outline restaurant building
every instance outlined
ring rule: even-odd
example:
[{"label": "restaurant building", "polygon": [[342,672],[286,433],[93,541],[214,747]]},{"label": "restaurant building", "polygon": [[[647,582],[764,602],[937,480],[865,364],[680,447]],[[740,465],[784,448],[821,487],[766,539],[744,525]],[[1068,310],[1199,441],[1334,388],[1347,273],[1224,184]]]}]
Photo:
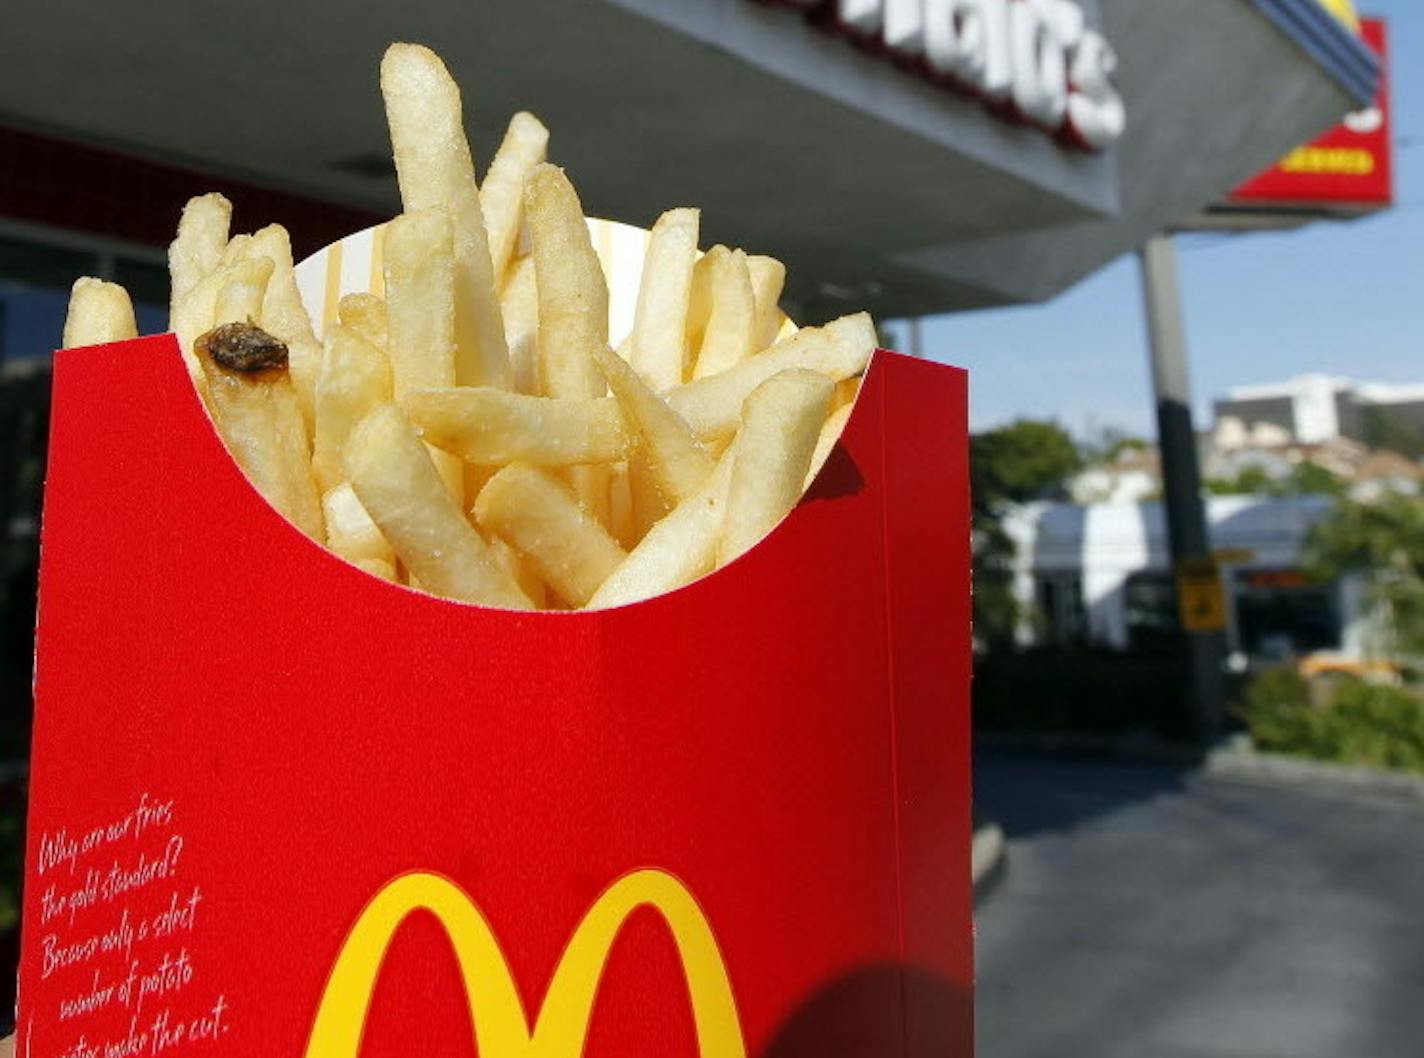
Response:
[{"label": "restaurant building", "polygon": [[530,108],[552,129],[551,157],[569,169],[591,213],[645,225],[666,207],[701,205],[704,237],[778,255],[790,266],[789,307],[808,322],[862,306],[888,318],[1046,299],[1200,209],[1371,98],[1379,64],[1349,26],[1318,0],[659,0],[489,0],[485,3],[255,0],[245,5],[58,3],[9,11],[0,80],[0,358],[43,356],[57,340],[68,283],[81,272],[115,276],[137,295],[143,328],[163,326],[163,250],[187,195],[217,187],[234,199],[238,227],[286,222],[300,254],[395,210],[398,201],[377,84],[377,62],[388,41],[406,38],[435,46],[464,88],[467,122],[478,161],[488,160],[512,110]]}]

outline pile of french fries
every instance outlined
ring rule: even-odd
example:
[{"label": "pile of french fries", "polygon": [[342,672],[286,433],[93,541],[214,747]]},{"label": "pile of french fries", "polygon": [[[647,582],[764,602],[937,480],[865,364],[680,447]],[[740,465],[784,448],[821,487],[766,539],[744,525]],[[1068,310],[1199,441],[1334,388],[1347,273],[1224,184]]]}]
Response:
[{"label": "pile of french fries", "polygon": [[[380,76],[404,211],[384,227],[384,297],[355,293],[340,300],[337,321],[318,337],[298,295],[288,234],[280,225],[230,236],[231,205],[217,193],[194,198],[184,209],[170,253],[171,324],[201,398],[232,455],[261,494],[304,533],[368,573],[440,596],[491,607],[569,609],[618,606],[671,591],[739,557],[770,531],[794,506],[838,439],[877,337],[866,313],[794,332],[777,308],[786,270],[776,260],[718,246],[700,254],[698,210],[671,209],[651,229],[632,332],[616,351],[609,346],[607,285],[577,194],[563,170],[546,162],[548,131],[527,112],[516,115],[480,186],[463,127],[459,91],[439,57],[422,46],[394,43],[382,59]],[[65,347],[119,341],[136,335],[132,305],[121,287],[84,277],[72,289]]]}]

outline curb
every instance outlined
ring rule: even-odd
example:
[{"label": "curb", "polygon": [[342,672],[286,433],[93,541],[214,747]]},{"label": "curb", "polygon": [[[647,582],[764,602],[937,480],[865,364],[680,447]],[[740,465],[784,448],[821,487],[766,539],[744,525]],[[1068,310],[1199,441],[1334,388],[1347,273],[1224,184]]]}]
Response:
[{"label": "curb", "polygon": [[1284,785],[1306,785],[1329,790],[1424,804],[1424,776],[1379,768],[1335,763],[1262,751],[1254,747],[1248,735],[1236,734],[1205,750],[1149,734],[1108,735],[1076,732],[990,731],[975,733],[975,750],[1006,751],[1094,758],[1188,769],[1213,778]]},{"label": "curb", "polygon": [[1007,867],[1007,847],[1004,832],[998,824],[990,822],[979,826],[974,830],[971,852],[973,900],[976,905],[986,898],[1002,879]]},{"label": "curb", "polygon": [[1424,777],[1381,769],[1311,760],[1263,752],[1238,743],[1211,750],[1202,762],[1201,772],[1212,777],[1286,785],[1306,785],[1338,791],[1401,800],[1424,806]]}]

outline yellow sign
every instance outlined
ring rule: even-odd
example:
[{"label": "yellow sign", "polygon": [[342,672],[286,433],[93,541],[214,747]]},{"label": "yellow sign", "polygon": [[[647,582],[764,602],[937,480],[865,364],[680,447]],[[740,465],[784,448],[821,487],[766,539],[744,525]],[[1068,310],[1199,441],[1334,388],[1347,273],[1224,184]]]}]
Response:
[{"label": "yellow sign", "polygon": [[1226,628],[1226,607],[1219,570],[1214,559],[1184,560],[1178,564],[1176,579],[1180,621],[1183,628],[1190,632],[1219,632]]},{"label": "yellow sign", "polygon": [[1370,151],[1358,148],[1304,146],[1294,149],[1279,164],[1285,172],[1339,174],[1358,176],[1367,176],[1374,172],[1376,165],[1375,155]]},{"label": "yellow sign", "polygon": [[1354,7],[1353,0],[1319,0],[1322,6],[1354,32],[1358,34],[1360,30],[1359,19]]},{"label": "yellow sign", "polygon": [[430,873],[408,873],[389,882],[362,911],[337,956],[313,1022],[305,1058],[356,1058],[380,967],[395,932],[412,912],[425,909],[435,916],[449,937],[465,986],[475,1046],[482,1058],[581,1058],[597,991],[611,946],[630,913],[645,905],[659,912],[669,928],[682,960],[701,1058],[746,1058],[745,1042],[724,961],[705,915],[683,883],[666,872],[645,868],[620,878],[595,901],[574,931],[556,968],[532,1028],[505,956],[489,924],[469,896],[449,879]]},{"label": "yellow sign", "polygon": [[1239,548],[1218,548],[1213,551],[1213,558],[1219,564],[1239,564],[1253,561],[1257,553],[1251,549]]}]

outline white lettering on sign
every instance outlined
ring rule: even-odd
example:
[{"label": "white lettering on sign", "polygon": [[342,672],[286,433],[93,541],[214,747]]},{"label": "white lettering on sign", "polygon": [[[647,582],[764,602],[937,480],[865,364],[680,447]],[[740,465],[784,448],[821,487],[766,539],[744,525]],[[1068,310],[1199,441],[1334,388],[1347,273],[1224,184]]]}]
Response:
[{"label": "white lettering on sign", "polygon": [[1099,31],[1088,26],[1082,6],[1075,0],[779,0],[783,4],[810,12],[828,7],[834,12],[835,26],[850,36],[885,47],[900,60],[920,65],[931,78],[944,79],[983,98],[994,109],[1037,126],[1080,148],[1099,151],[1119,139],[1125,128],[1125,105],[1113,78],[1119,65],[1116,52]]}]

